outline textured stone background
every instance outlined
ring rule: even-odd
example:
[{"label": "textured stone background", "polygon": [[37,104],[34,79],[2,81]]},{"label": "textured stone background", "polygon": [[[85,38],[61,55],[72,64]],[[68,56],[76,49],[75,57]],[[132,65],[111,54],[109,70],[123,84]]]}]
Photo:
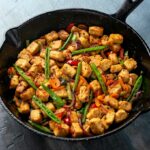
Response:
[{"label": "textured stone background", "polygon": [[[56,141],[39,136],[29,131],[14,121],[5,111],[0,104],[0,150],[58,150],[64,149],[69,150],[77,150],[75,149],[83,150],[90,149],[113,150],[149,150],[150,148],[150,112],[141,115],[130,125],[124,129],[118,132],[113,135],[108,136],[102,139],[94,141],[84,142],[72,143],[60,141]],[[4,0],[0,0],[0,45],[4,42],[5,32],[9,29],[19,25],[30,18],[42,13],[53,10],[67,8],[85,8],[98,10],[110,14],[116,12],[123,2],[125,0],[62,0]],[[150,4],[150,0],[145,0],[127,19],[127,23],[133,27],[144,39],[150,47],[150,40],[149,36],[150,32],[150,9],[149,11]]]}]

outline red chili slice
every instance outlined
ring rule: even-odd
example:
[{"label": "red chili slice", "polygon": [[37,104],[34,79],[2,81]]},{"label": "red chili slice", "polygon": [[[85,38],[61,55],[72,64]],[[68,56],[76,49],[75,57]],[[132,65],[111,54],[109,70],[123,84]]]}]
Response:
[{"label": "red chili slice", "polygon": [[63,119],[64,123],[65,123],[70,126],[71,125],[71,121],[69,117],[67,117]]},{"label": "red chili slice", "polygon": [[120,50],[120,58],[123,59],[124,59],[124,49],[122,47]]},{"label": "red chili slice", "polygon": [[66,29],[69,33],[71,30],[71,29],[74,25],[74,23],[70,23],[67,27]]},{"label": "red chili slice", "polygon": [[90,108],[97,108],[96,104],[95,103],[91,105]]},{"label": "red chili slice", "polygon": [[77,60],[68,60],[67,63],[73,66],[78,66],[79,61]]}]

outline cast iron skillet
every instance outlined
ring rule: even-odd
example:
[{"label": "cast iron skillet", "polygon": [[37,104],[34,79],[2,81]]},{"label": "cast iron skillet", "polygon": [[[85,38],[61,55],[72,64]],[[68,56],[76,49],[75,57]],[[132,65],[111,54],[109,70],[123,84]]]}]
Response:
[{"label": "cast iron skillet", "polygon": [[[18,122],[23,126],[36,133],[40,135],[43,135],[47,137],[55,139],[59,139],[69,141],[78,141],[83,140],[96,139],[107,135],[115,132],[124,127],[128,124],[132,122],[138,115],[145,111],[150,109],[150,92],[147,91],[150,86],[150,52],[148,47],[142,38],[138,35],[136,31],[131,28],[131,27],[124,22],[129,13],[140,4],[144,0],[126,0],[122,7],[118,11],[118,12],[112,15],[108,15],[104,13],[92,10],[82,9],[68,9],[58,10],[46,13],[29,20],[18,27],[9,30],[6,34],[6,38],[0,50],[0,101],[3,106],[8,113]],[[48,32],[52,30],[57,30],[65,28],[71,21],[77,24],[96,25],[103,26],[105,30],[105,34],[115,33],[119,33],[123,35],[125,40],[124,45],[125,49],[129,50],[130,57],[136,58],[138,61],[139,70],[143,70],[145,78],[144,79],[144,96],[135,103],[134,104],[133,109],[129,116],[127,120],[120,124],[112,126],[107,132],[102,135],[95,136],[91,137],[75,138],[68,138],[56,137],[52,135],[40,132],[27,125],[25,117],[19,116],[16,112],[16,107],[12,104],[13,92],[9,90],[9,80],[7,75],[7,71],[8,67],[12,65],[15,61],[17,59],[17,55],[22,48],[25,47],[25,40],[33,40]]]}]

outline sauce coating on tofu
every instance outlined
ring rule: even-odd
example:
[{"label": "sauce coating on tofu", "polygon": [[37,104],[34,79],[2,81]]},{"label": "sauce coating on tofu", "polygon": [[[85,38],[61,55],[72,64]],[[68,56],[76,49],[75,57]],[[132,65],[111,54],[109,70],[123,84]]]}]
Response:
[{"label": "sauce coating on tofu", "polygon": [[[15,90],[13,99],[15,104],[19,111],[20,115],[27,115],[30,122],[44,128],[51,130],[55,136],[68,137],[73,137],[73,138],[98,135],[105,133],[112,124],[120,123],[126,119],[129,116],[132,109],[132,103],[126,100],[131,94],[134,86],[139,76],[134,71],[137,67],[137,63],[135,59],[124,54],[123,43],[124,39],[123,35],[116,33],[110,33],[109,35],[105,35],[104,27],[95,25],[89,26],[82,24],[77,25],[71,24],[66,30],[62,29],[58,31],[52,31],[33,41],[19,53],[16,61],[14,67],[11,66],[8,70],[8,73],[10,77],[10,88]],[[36,101],[33,97],[36,97],[40,103]],[[20,69],[20,73],[16,68],[16,67]]]}]

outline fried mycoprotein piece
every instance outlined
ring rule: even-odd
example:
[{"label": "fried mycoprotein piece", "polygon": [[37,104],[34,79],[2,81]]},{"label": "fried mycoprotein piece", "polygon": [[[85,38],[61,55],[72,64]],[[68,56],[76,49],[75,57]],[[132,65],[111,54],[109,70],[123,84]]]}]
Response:
[{"label": "fried mycoprotein piece", "polygon": [[119,109],[115,114],[115,122],[118,123],[122,122],[124,120],[128,117],[128,113],[124,110],[123,109]]},{"label": "fried mycoprotein piece", "polygon": [[32,121],[37,123],[41,123],[42,119],[42,115],[40,109],[33,109],[35,110],[31,110],[30,115],[31,122]]}]

